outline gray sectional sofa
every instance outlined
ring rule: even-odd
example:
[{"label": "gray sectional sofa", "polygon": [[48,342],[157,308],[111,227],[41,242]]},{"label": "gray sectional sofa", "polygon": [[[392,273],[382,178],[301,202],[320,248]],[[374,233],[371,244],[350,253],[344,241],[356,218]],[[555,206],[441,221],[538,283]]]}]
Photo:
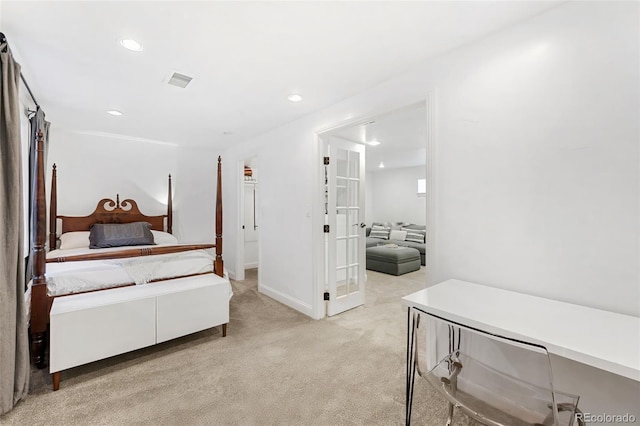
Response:
[{"label": "gray sectional sofa", "polygon": [[[367,227],[366,232],[366,248],[373,247],[383,244],[396,244],[399,246],[409,247],[417,249],[420,253],[421,265],[425,266],[426,254],[426,238],[424,243],[402,240],[375,238],[370,237],[371,231],[371,227]],[[382,225],[391,229],[395,229],[400,230],[401,228],[418,230],[423,232],[427,229],[424,225],[406,224],[399,223],[387,224],[378,223],[374,222],[373,225]]]}]

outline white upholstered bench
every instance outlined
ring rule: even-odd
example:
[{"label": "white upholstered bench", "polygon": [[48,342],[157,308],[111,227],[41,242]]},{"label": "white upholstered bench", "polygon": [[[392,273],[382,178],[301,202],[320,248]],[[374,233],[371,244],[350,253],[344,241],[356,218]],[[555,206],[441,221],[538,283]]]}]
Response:
[{"label": "white upholstered bench", "polygon": [[232,295],[228,277],[222,278],[212,274],[200,276],[176,279],[144,285],[124,287],[54,298],[50,314],[50,371],[53,375],[54,391],[59,387],[60,371],[70,368],[159,343],[223,324],[223,334],[226,334],[226,325],[229,320],[229,300]]}]

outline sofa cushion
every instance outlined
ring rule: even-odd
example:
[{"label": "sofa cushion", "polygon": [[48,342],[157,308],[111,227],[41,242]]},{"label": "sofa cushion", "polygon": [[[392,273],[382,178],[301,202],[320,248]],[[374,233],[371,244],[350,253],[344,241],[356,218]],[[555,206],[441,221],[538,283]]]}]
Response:
[{"label": "sofa cushion", "polygon": [[417,249],[422,255],[424,255],[426,251],[426,244],[422,243],[418,243],[409,241],[404,241],[390,240],[389,243],[395,243],[399,245],[400,246],[408,247]]},{"label": "sofa cushion", "polygon": [[386,240],[389,239],[390,228],[378,225],[373,225],[371,231],[369,235],[369,238],[373,238],[382,239]]},{"label": "sofa cushion", "polygon": [[365,241],[366,246],[367,248],[369,247],[376,246],[380,244],[382,244],[381,240],[377,238],[373,238],[367,237]]},{"label": "sofa cushion", "polygon": [[371,259],[386,262],[395,263],[410,262],[408,261],[420,260],[419,252],[414,249],[400,246],[396,247],[378,246],[380,247],[372,247],[367,249],[366,254],[367,260]]},{"label": "sofa cushion", "polygon": [[404,229],[421,230],[426,231],[426,227],[425,225],[407,224],[406,224],[402,226]]},{"label": "sofa cushion", "polygon": [[419,243],[425,243],[426,231],[422,230],[418,230],[407,228],[402,228],[402,230],[407,231],[407,234],[405,238],[405,241],[409,241]]},{"label": "sofa cushion", "polygon": [[406,222],[400,221],[396,221],[398,222],[372,222],[372,226],[382,226],[386,228],[390,228],[392,230],[400,230],[403,225],[404,227],[405,223]]},{"label": "sofa cushion", "polygon": [[389,238],[391,240],[396,240],[403,241],[405,240],[407,235],[407,231],[397,230],[393,229],[390,231]]}]

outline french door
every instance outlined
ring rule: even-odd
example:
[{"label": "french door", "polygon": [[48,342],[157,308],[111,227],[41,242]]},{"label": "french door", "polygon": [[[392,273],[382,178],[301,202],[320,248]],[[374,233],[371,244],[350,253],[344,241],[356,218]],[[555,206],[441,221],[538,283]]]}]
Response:
[{"label": "french door", "polygon": [[326,284],[329,296],[327,315],[331,316],[364,304],[365,294],[365,228],[364,219],[365,185],[365,146],[333,137],[329,140],[328,157],[325,161],[326,205],[325,210],[325,248]]}]

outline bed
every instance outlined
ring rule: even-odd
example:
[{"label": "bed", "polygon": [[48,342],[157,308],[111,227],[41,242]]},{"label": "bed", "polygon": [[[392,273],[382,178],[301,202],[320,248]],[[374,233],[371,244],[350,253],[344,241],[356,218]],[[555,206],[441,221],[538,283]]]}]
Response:
[{"label": "bed", "polygon": [[142,214],[135,199],[101,199],[92,213],[86,216],[64,216],[57,213],[57,170],[54,164],[52,173],[49,221],[49,251],[45,250],[46,218],[43,143],[39,132],[35,164],[37,168],[35,209],[37,217],[33,255],[33,278],[28,292],[30,297],[30,333],[32,358],[38,368],[46,368],[48,358],[54,391],[60,387],[60,372],[66,369],[162,342],[215,326],[222,326],[222,337],[226,336],[231,288],[222,260],[222,237],[221,160],[218,156],[217,169],[215,244],[179,244],[172,234],[172,202],[171,175],[168,181],[167,214],[152,216]]}]

